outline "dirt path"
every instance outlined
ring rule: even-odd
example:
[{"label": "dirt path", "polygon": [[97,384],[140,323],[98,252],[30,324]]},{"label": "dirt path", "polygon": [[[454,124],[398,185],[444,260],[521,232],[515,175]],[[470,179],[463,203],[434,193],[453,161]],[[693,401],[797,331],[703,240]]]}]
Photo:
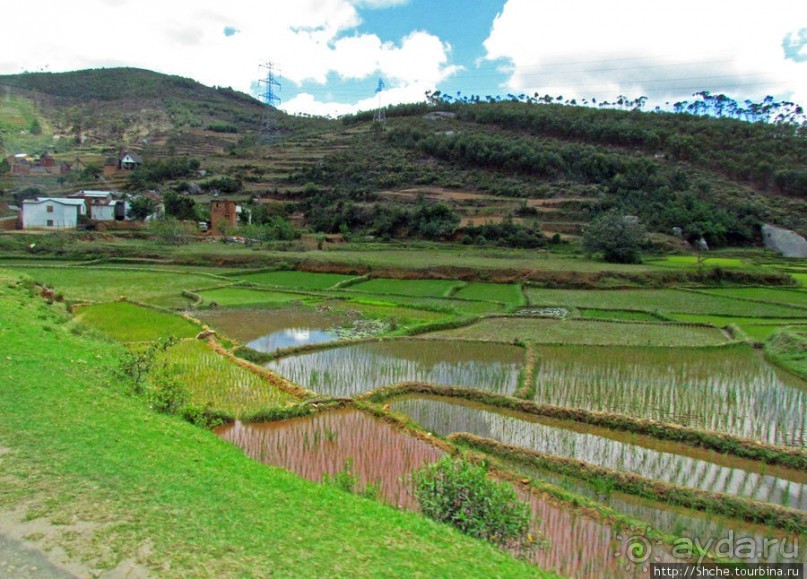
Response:
[{"label": "dirt path", "polygon": [[76,576],[50,562],[45,554],[40,551],[27,547],[22,543],[0,533],[0,576],[10,579],[51,579],[55,578],[60,579],[75,578]]}]

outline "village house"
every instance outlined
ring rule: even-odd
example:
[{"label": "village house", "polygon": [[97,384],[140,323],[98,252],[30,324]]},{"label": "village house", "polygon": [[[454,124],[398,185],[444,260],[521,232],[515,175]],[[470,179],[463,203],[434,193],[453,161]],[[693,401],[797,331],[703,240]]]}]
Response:
[{"label": "village house", "polygon": [[22,206],[22,221],[23,229],[76,229],[79,221],[79,217],[87,214],[85,202],[83,199],[55,198],[38,198],[34,199],[24,199]]},{"label": "village house", "polygon": [[117,200],[112,192],[108,191],[86,190],[83,190],[69,195],[68,198],[84,200],[86,208],[86,213],[90,219],[97,221],[121,221],[125,219],[128,207],[128,203],[122,200]]}]

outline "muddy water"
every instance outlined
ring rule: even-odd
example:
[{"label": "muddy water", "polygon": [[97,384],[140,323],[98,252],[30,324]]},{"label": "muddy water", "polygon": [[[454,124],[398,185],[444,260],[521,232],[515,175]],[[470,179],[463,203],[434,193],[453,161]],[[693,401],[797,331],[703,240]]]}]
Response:
[{"label": "muddy water", "polygon": [[391,402],[392,410],[408,415],[425,428],[440,435],[446,435],[456,432],[467,432],[517,446],[560,457],[574,458],[599,466],[632,473],[649,478],[708,491],[725,493],[801,509],[807,509],[807,473],[790,469],[760,465],[754,462],[692,449],[684,445],[564,421],[496,411],[468,402],[436,397],[410,396]]},{"label": "muddy water", "polygon": [[519,373],[523,365],[525,352],[522,348],[509,345],[413,340],[396,340],[396,341],[361,344],[285,357],[267,364],[268,368],[315,392],[337,396],[352,396],[380,386],[409,381],[422,381],[445,385],[461,385],[506,394],[513,394],[518,386]]},{"label": "muddy water", "polygon": [[649,527],[674,536],[696,541],[705,546],[711,541],[713,545],[722,540],[737,542],[751,540],[756,546],[744,560],[748,562],[791,562],[804,560],[804,552],[798,548],[798,537],[774,528],[692,510],[619,492],[608,492],[576,479],[513,462],[506,462],[507,466],[514,470],[599,501],[619,512],[630,516],[644,523]]},{"label": "muddy water", "polygon": [[[406,483],[407,475],[424,464],[438,460],[443,452],[357,410],[345,409],[303,418],[268,424],[233,424],[216,429],[218,435],[242,448],[247,455],[259,461],[289,470],[312,481],[321,481],[324,474],[333,475],[342,469],[347,459],[352,458],[360,489],[369,483],[379,484],[383,501],[416,511],[416,503]],[[519,496],[530,503],[532,512],[538,519],[531,532],[548,540],[547,546],[532,553],[528,559],[544,568],[553,569],[566,576],[583,577],[612,577],[632,576],[624,568],[628,560],[614,556],[625,551],[623,541],[611,527],[576,512],[542,500],[518,488]],[[663,560],[671,559],[661,548],[653,554]]]},{"label": "muddy water", "polygon": [[360,489],[369,484],[379,484],[381,497],[390,504],[414,508],[414,498],[402,478],[414,470],[439,459],[443,453],[431,445],[402,433],[391,426],[357,410],[347,409],[320,414],[310,417],[263,424],[247,424],[237,423],[216,429],[219,436],[234,443],[253,459],[289,470],[309,480],[321,482],[325,474],[332,476],[343,469],[347,459],[353,459],[353,474],[358,477]]},{"label": "muddy water", "polygon": [[535,374],[536,402],[618,413],[664,421],[756,439],[771,443],[795,446],[807,446],[807,382],[772,367],[750,348],[708,349],[549,346],[539,347]]},{"label": "muddy water", "polygon": [[252,349],[262,352],[271,352],[278,349],[334,341],[338,339],[335,328],[350,322],[347,316],[331,312],[322,312],[310,309],[297,308],[244,310],[238,309],[205,313],[201,316],[201,320],[226,335],[242,342]]}]

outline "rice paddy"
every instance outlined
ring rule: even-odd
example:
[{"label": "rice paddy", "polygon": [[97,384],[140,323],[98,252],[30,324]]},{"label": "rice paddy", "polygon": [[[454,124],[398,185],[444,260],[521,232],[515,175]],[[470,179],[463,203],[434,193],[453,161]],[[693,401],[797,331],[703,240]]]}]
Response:
[{"label": "rice paddy", "polygon": [[353,396],[381,386],[411,381],[419,381],[445,385],[458,385],[512,395],[518,387],[519,374],[524,364],[524,349],[511,345],[438,342],[419,340],[397,340],[353,345],[289,356],[270,362],[266,367],[313,391],[334,396]]},{"label": "rice paddy", "polygon": [[803,310],[782,305],[759,303],[751,305],[747,301],[739,300],[726,296],[672,289],[588,290],[565,290],[530,288],[525,291],[531,305],[544,306],[569,306],[581,308],[654,311],[678,313],[691,313],[746,317],[751,310],[758,317],[773,317],[794,318],[803,316]]},{"label": "rice paddy", "polygon": [[804,308],[804,314],[807,314],[807,292],[794,289],[764,288],[721,288],[719,289],[706,289],[701,291],[709,294],[723,297],[738,298],[757,301],[778,303],[796,307]]},{"label": "rice paddy", "polygon": [[[786,478],[764,474],[675,453],[688,451],[685,446],[671,443],[653,445],[661,450],[626,441],[630,436],[599,429],[581,427],[571,422],[545,419],[491,411],[466,402],[430,397],[410,397],[391,403],[391,408],[410,417],[431,432],[445,436],[457,432],[466,432],[516,446],[563,458],[572,458],[606,468],[632,473],[651,479],[712,492],[724,493],[807,510],[807,476],[800,472],[781,469],[776,473],[790,477]],[[754,464],[745,461],[738,464],[745,466]]]},{"label": "rice paddy", "polygon": [[771,443],[807,447],[807,383],[769,365],[748,346],[695,349],[605,347],[591,348],[565,345],[539,347],[535,375],[535,402],[618,413],[669,422],[756,439]]},{"label": "rice paddy", "polygon": [[279,270],[275,271],[252,273],[241,273],[235,276],[237,279],[257,284],[277,286],[288,288],[308,290],[322,290],[330,288],[339,283],[355,278],[355,276],[325,273],[312,273],[296,271]]},{"label": "rice paddy", "polygon": [[282,406],[289,402],[295,402],[293,397],[269,383],[264,378],[241,367],[212,351],[205,342],[194,340],[187,340],[174,345],[165,352],[161,358],[171,372],[189,391],[192,402],[203,407],[207,406],[236,415],[269,407]]},{"label": "rice paddy", "polygon": [[210,306],[213,301],[220,307],[254,307],[275,308],[295,302],[303,302],[314,298],[303,294],[288,293],[277,291],[270,291],[233,287],[215,288],[196,292],[204,298],[203,306]]},{"label": "rice paddy", "polygon": [[500,284],[477,282],[472,282],[456,291],[452,296],[457,298],[488,301],[494,301],[512,305],[517,305],[521,304],[524,298],[519,285],[513,284]]},{"label": "rice paddy", "polygon": [[313,416],[263,424],[247,424],[237,423],[220,427],[216,431],[221,437],[232,442],[244,450],[247,455],[261,462],[286,469],[312,481],[321,482],[324,475],[333,476],[343,469],[348,458],[353,462],[353,474],[358,477],[359,486],[376,485],[385,501],[393,505],[413,509],[416,504],[410,488],[402,478],[426,463],[437,461],[443,453],[435,447],[402,433],[393,427],[357,410],[347,409],[323,413]]},{"label": "rice paddy", "polygon": [[755,547],[747,560],[749,563],[762,562],[774,563],[792,561],[798,545],[798,537],[769,527],[713,514],[696,511],[615,491],[594,481],[585,481],[568,477],[515,462],[505,462],[508,467],[531,477],[554,485],[605,504],[617,511],[640,521],[649,527],[674,536],[699,541],[701,545],[722,540],[751,541]]},{"label": "rice paddy", "polygon": [[278,349],[333,341],[338,339],[339,335],[336,329],[340,326],[349,324],[350,320],[346,315],[306,308],[295,308],[265,309],[246,309],[214,310],[204,312],[200,315],[201,319],[227,336],[239,340],[251,349],[262,352],[272,352]]},{"label": "rice paddy", "polygon": [[152,341],[167,337],[187,338],[195,336],[201,329],[195,324],[180,316],[125,302],[113,302],[95,305],[85,306],[78,309],[77,320],[84,324],[94,328],[112,339],[123,342]]},{"label": "rice paddy", "polygon": [[536,343],[555,344],[607,345],[616,344],[642,346],[663,346],[667,347],[720,345],[727,342],[727,337],[717,328],[664,324],[614,323],[609,321],[566,319],[486,318],[470,326],[432,333],[429,337],[443,339],[495,340],[500,341],[528,340]]},{"label": "rice paddy", "polygon": [[[435,461],[442,455],[441,451],[359,411],[347,409],[322,413],[315,416],[265,424],[236,424],[219,427],[216,431],[218,435],[243,449],[247,455],[259,461],[291,471],[310,480],[321,481],[325,475],[333,477],[350,464],[360,493],[373,484],[384,501],[399,507],[416,510],[417,506],[410,489],[408,475],[423,464]],[[535,522],[530,532],[546,540],[546,545],[529,554],[529,561],[567,576],[597,577],[603,569],[618,574],[625,563],[613,554],[621,552],[622,545],[611,527],[570,509],[553,504],[519,489],[519,498],[528,501]]]},{"label": "rice paddy", "polygon": [[447,280],[408,280],[376,278],[351,286],[349,290],[378,294],[400,295],[414,297],[444,297],[454,288],[460,286],[459,282]]}]

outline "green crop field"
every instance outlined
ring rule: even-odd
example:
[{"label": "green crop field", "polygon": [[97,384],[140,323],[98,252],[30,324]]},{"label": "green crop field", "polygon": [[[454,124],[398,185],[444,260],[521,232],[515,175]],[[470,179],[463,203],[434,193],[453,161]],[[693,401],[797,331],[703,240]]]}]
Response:
[{"label": "green crop field", "polygon": [[500,302],[510,305],[520,305],[524,299],[519,285],[511,284],[498,284],[478,282],[473,282],[460,289],[452,295],[457,298]]},{"label": "green crop field", "polygon": [[186,338],[195,336],[201,329],[197,325],[178,315],[171,314],[124,302],[112,302],[82,307],[78,309],[77,320],[96,329],[111,338],[122,342],[151,341],[166,337]]},{"label": "green crop field", "polygon": [[721,288],[702,290],[706,293],[723,297],[738,298],[779,303],[804,308],[807,314],[807,292],[799,290],[795,290],[772,288]]},{"label": "green crop field", "polygon": [[351,286],[349,291],[358,291],[386,295],[384,294],[417,297],[443,297],[453,288],[459,285],[458,282],[445,280],[410,280],[388,279],[376,278]]},{"label": "green crop field", "polygon": [[220,306],[243,307],[276,307],[293,302],[304,302],[315,298],[302,294],[286,293],[275,291],[265,291],[234,287],[216,288],[198,292],[204,300],[203,306],[215,302]]},{"label": "green crop field", "polygon": [[427,335],[433,338],[452,338],[505,341],[524,340],[552,344],[556,343],[602,345],[689,346],[702,346],[723,344],[727,340],[720,330],[712,328],[657,324],[644,324],[616,323],[592,320],[564,320],[509,318],[488,318],[467,327],[437,332]]},{"label": "green crop field", "polygon": [[161,357],[173,376],[188,388],[192,402],[204,407],[208,406],[238,416],[242,414],[271,407],[282,406],[294,398],[270,384],[260,376],[238,366],[229,360],[212,351],[205,342],[193,340],[180,342],[167,350]]},{"label": "green crop field", "polygon": [[625,290],[564,290],[529,288],[527,294],[531,305],[542,306],[569,306],[581,308],[608,309],[622,309],[735,316],[784,317],[798,318],[804,315],[801,310],[780,305],[752,303],[726,297],[672,289],[651,290],[647,289]]},{"label": "green crop field", "polygon": [[724,268],[751,268],[752,266],[741,259],[735,258],[729,258],[711,257],[702,259],[697,256],[670,256],[660,259],[647,260],[650,264],[664,267],[681,268],[696,268],[700,267],[709,268],[717,267]]},{"label": "green crop field", "polygon": [[581,317],[592,319],[606,319],[617,320],[634,321],[657,322],[661,320],[648,313],[639,311],[615,310],[611,310],[591,309],[579,309]]},{"label": "green crop field", "polygon": [[61,292],[69,299],[103,302],[113,301],[124,295],[129,299],[167,307],[180,307],[187,301],[180,295],[183,290],[212,286],[218,284],[214,277],[196,273],[180,273],[164,271],[131,270],[116,268],[97,268],[25,267],[8,269],[28,276],[34,280],[54,287],[57,292]]},{"label": "green crop field", "polygon": [[330,288],[338,283],[349,280],[356,276],[322,273],[324,274],[293,271],[272,271],[268,272],[237,274],[235,278],[252,283],[279,286],[289,288],[309,290],[322,290]]}]

